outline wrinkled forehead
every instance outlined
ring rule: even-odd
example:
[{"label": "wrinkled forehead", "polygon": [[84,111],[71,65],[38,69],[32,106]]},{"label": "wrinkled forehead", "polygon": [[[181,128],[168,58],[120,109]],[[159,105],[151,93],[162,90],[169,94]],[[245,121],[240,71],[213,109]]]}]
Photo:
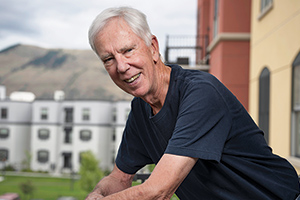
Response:
[{"label": "wrinkled forehead", "polygon": [[114,18],[109,21],[106,24],[98,33],[96,36],[96,41],[98,40],[99,43],[99,39],[103,41],[104,39],[104,41],[109,38],[110,38],[110,42],[114,42],[114,39],[118,39],[120,37],[128,37],[132,38],[134,37],[138,37],[132,30],[125,20],[124,20],[120,18]]},{"label": "wrinkled forehead", "polygon": [[131,28],[128,24],[123,18],[119,17],[114,17],[109,19],[108,19],[103,27],[98,32],[98,34],[106,30],[107,29],[124,30],[131,30],[133,32],[131,29]]},{"label": "wrinkled forehead", "polygon": [[143,40],[133,32],[126,22],[121,20],[115,19],[116,20],[112,20],[108,23],[107,23],[105,28],[97,34],[95,41],[95,47],[97,51],[98,55],[103,53],[104,52],[110,52],[114,50],[121,51],[121,49],[128,48],[131,46],[141,45],[145,45]]}]

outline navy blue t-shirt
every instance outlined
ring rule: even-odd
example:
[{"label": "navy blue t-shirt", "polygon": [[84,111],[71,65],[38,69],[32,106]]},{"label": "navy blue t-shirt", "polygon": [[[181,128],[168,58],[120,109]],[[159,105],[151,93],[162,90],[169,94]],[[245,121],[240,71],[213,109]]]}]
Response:
[{"label": "navy blue t-shirt", "polygon": [[187,70],[175,65],[171,65],[172,70],[168,92],[162,109],[154,117],[150,106],[140,98],[134,98],[132,102],[132,109],[128,119],[116,160],[117,167],[126,173],[133,174],[147,164],[157,163],[164,153],[198,158],[197,163],[176,191],[177,196],[182,200],[211,199],[226,199],[230,200],[237,199],[260,199],[294,199],[299,192],[298,178],[294,169],[285,159],[273,154],[271,148],[266,144],[263,134],[237,99],[223,84],[210,74],[195,70]]}]

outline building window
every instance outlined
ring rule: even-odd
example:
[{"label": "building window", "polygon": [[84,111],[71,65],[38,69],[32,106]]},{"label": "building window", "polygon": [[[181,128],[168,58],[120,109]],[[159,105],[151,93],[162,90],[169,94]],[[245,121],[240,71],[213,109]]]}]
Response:
[{"label": "building window", "polygon": [[38,138],[42,140],[45,140],[49,138],[50,134],[50,133],[49,129],[39,129],[38,132]]},{"label": "building window", "polygon": [[261,2],[260,9],[261,13],[266,12],[266,10],[270,9],[271,5],[272,7],[273,1],[274,0],[261,0]]},{"label": "building window", "polygon": [[37,152],[37,156],[38,162],[43,163],[44,163],[48,162],[49,158],[49,152],[45,150],[41,150]]},{"label": "building window", "polygon": [[9,129],[7,128],[0,128],[0,138],[8,138],[9,134]]},{"label": "building window", "polygon": [[117,141],[116,140],[116,128],[113,128],[112,139],[113,142]]},{"label": "building window", "polygon": [[89,130],[81,130],[80,133],[80,139],[84,141],[89,141],[90,140],[92,136],[92,132]]},{"label": "building window", "polygon": [[112,121],[115,122],[117,121],[117,111],[115,107],[114,107],[112,111]]},{"label": "building window", "polygon": [[260,7],[260,14],[258,18],[259,19],[263,18],[273,7],[273,0],[261,0]]},{"label": "building window", "polygon": [[269,141],[269,117],[270,97],[270,72],[267,67],[262,70],[259,80],[259,126],[264,132],[264,136],[267,142]]},{"label": "building window", "polygon": [[292,127],[293,133],[292,137],[293,147],[293,155],[297,157],[300,157],[300,52],[293,63],[293,81],[292,83],[293,87],[292,96],[293,94],[292,101]]},{"label": "building window", "polygon": [[8,153],[9,153],[7,149],[0,149],[0,161],[3,162],[7,161],[8,159]]},{"label": "building window", "polygon": [[73,121],[73,108],[65,108],[65,122],[68,123],[72,123]]},{"label": "building window", "polygon": [[88,108],[84,108],[82,111],[82,119],[83,121],[87,121],[90,120],[90,109]]},{"label": "building window", "polygon": [[41,119],[43,120],[47,120],[48,118],[48,108],[41,108]]},{"label": "building window", "polygon": [[8,117],[8,109],[6,108],[1,108],[1,119],[7,119]]},{"label": "building window", "polygon": [[62,152],[63,158],[63,168],[67,168],[72,169],[72,153],[68,152],[64,152],[63,154]]},{"label": "building window", "polygon": [[64,143],[71,144],[72,142],[72,127],[66,127],[64,130],[65,134],[64,141]]},{"label": "building window", "polygon": [[219,19],[218,21],[219,13],[218,15],[219,5],[219,0],[215,0],[214,3],[214,18],[213,27],[214,25],[213,32],[213,38],[215,38],[217,36],[218,32],[218,27],[219,21],[218,23]]}]

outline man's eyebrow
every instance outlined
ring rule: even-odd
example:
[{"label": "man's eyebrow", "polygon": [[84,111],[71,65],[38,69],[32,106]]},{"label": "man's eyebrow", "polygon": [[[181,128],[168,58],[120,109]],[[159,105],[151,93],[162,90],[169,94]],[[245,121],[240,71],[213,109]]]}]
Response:
[{"label": "man's eyebrow", "polygon": [[[120,51],[117,52],[122,52],[122,53],[128,50],[129,49],[135,48],[137,46],[135,45],[127,45],[125,46],[118,50]],[[100,55],[101,60],[103,60],[103,61],[107,59],[108,58],[113,57],[113,54],[109,53],[102,55]]]},{"label": "man's eyebrow", "polygon": [[105,60],[113,55],[111,54],[106,54],[101,56],[100,55],[101,60]]},{"label": "man's eyebrow", "polygon": [[124,47],[119,50],[120,52],[124,52],[128,50],[129,49],[135,48],[137,46],[135,45],[128,45]]}]

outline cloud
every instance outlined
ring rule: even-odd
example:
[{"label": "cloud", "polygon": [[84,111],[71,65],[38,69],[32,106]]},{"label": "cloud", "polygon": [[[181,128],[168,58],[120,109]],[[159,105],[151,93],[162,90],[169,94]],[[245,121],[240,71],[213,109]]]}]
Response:
[{"label": "cloud", "polygon": [[30,12],[30,7],[29,5],[28,9],[24,9],[25,5],[24,6],[24,1],[17,2],[11,1],[6,1],[1,3],[0,10],[0,37],[4,37],[7,34],[19,34],[23,33],[26,34],[33,35],[38,33],[37,29],[35,29],[35,17],[31,11]]},{"label": "cloud", "polygon": [[162,51],[164,47],[166,34],[174,35],[175,34],[195,35],[196,25],[196,0],[188,0],[184,1],[180,0],[167,1],[155,0],[150,1],[130,0],[56,0],[47,1],[35,0],[0,0],[0,50],[16,43],[24,43],[49,48],[89,49],[87,34],[89,26],[94,18],[103,10],[109,7],[120,6],[130,6],[138,9],[146,14],[151,30],[159,39]]}]

